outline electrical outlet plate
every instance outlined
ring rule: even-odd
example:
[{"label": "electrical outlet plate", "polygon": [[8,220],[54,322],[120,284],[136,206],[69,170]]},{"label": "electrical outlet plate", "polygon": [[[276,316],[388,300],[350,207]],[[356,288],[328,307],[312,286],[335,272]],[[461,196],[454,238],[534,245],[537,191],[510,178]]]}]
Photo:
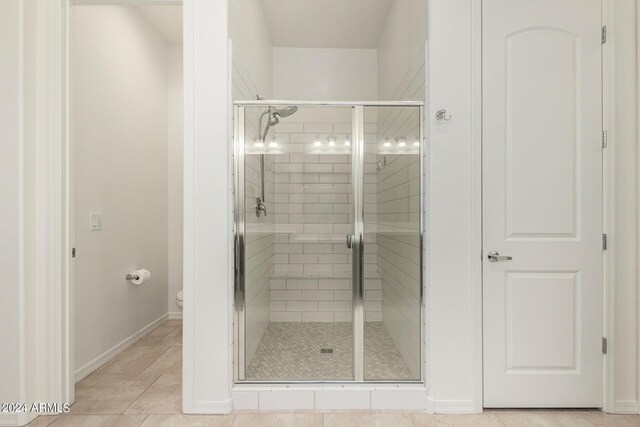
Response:
[{"label": "electrical outlet plate", "polygon": [[103,229],[103,218],[102,213],[90,213],[90,231],[98,231]]}]

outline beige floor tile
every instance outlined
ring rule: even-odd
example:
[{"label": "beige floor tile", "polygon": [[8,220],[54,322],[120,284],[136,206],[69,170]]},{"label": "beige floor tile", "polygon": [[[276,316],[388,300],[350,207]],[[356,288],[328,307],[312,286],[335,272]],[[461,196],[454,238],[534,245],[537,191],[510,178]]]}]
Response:
[{"label": "beige floor tile", "polygon": [[473,427],[503,427],[504,425],[495,413],[489,412],[485,412],[481,414],[456,415],[450,414],[440,414],[434,415],[438,426]]},{"label": "beige floor tile", "polygon": [[175,327],[173,331],[164,336],[156,345],[163,346],[182,346],[182,341],[183,335],[181,327]]},{"label": "beige floor tile", "polygon": [[640,426],[640,415],[624,415],[604,414],[600,412],[594,412],[585,414],[585,418],[597,427],[633,427]]},{"label": "beige floor tile", "polygon": [[142,375],[159,375],[167,373],[170,374],[181,374],[182,370],[182,346],[170,346],[166,352],[164,353],[142,372]]},{"label": "beige floor tile", "polygon": [[170,324],[168,323],[173,321],[168,321],[159,326],[137,342],[135,346],[156,345],[164,338],[169,335],[178,333],[182,329],[182,325]]},{"label": "beige floor tile", "polygon": [[181,374],[163,374],[137,399],[123,412],[127,414],[182,414],[182,403]]},{"label": "beige floor tile", "polygon": [[415,427],[434,427],[438,425],[436,422],[435,415],[422,412],[418,413],[414,413],[410,414],[412,420]]},{"label": "beige floor tile", "polygon": [[416,413],[411,415],[415,427],[504,427],[504,425],[497,416],[497,415],[491,412],[485,412],[481,414],[467,414],[463,415],[445,414],[436,414]]},{"label": "beige floor tile", "polygon": [[76,415],[117,415],[122,414],[129,406],[133,402],[129,400],[101,398],[102,399],[84,399],[76,401],[71,408],[71,414]]},{"label": "beige floor tile", "polygon": [[234,420],[234,415],[226,415],[222,416],[206,415],[149,415],[145,422],[142,425],[142,427],[220,427],[231,427]]},{"label": "beige floor tile", "polygon": [[120,373],[137,374],[142,372],[164,353],[168,350],[168,346],[160,346],[156,345],[150,346],[140,346],[136,345],[128,348],[106,364],[100,368],[95,372],[100,374],[111,373]]},{"label": "beige floor tile", "polygon": [[241,414],[237,414],[234,422],[233,427],[323,427],[323,414],[315,413],[258,413],[252,414],[245,413]]},{"label": "beige floor tile", "polygon": [[559,410],[522,410],[518,411],[512,410],[506,410],[502,411],[495,411],[496,414],[506,427],[593,427],[593,424],[588,421],[585,417],[587,413],[586,411]]},{"label": "beige floor tile", "polygon": [[123,427],[137,427],[141,425],[146,418],[146,415],[61,415],[55,422],[51,424],[51,427]]},{"label": "beige floor tile", "polygon": [[43,427],[48,426],[56,420],[59,416],[60,415],[40,415],[28,424],[28,426],[33,427]]},{"label": "beige floor tile", "polygon": [[324,419],[324,426],[329,427],[387,427],[413,427],[411,414],[399,412],[392,412],[388,413],[353,413],[325,414]]},{"label": "beige floor tile", "polygon": [[101,374],[93,373],[76,385],[76,401],[71,408],[72,414],[120,414],[134,401],[154,382],[157,377],[149,376],[133,376],[126,374]]}]

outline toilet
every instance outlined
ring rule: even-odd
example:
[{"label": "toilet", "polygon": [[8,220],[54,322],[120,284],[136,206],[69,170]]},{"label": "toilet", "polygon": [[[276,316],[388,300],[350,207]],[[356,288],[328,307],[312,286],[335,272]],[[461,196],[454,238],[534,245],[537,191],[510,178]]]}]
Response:
[{"label": "toilet", "polygon": [[176,298],[176,304],[179,308],[181,311],[183,307],[183,290],[181,290],[177,293]]}]

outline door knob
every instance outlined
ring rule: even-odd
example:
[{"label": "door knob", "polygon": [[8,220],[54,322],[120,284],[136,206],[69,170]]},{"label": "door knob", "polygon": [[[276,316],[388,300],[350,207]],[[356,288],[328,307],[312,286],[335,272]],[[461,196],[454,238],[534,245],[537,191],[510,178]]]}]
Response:
[{"label": "door knob", "polygon": [[509,261],[513,259],[512,258],[511,256],[500,255],[497,251],[490,251],[487,256],[488,260],[491,262],[505,261]]}]

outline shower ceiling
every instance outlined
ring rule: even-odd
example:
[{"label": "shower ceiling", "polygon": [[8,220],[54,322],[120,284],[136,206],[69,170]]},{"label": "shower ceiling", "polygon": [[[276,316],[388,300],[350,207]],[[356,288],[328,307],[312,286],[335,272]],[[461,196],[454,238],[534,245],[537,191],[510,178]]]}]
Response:
[{"label": "shower ceiling", "polygon": [[377,48],[380,35],[384,25],[392,0],[262,0],[263,9],[269,29],[273,46],[278,47],[321,48]]}]

